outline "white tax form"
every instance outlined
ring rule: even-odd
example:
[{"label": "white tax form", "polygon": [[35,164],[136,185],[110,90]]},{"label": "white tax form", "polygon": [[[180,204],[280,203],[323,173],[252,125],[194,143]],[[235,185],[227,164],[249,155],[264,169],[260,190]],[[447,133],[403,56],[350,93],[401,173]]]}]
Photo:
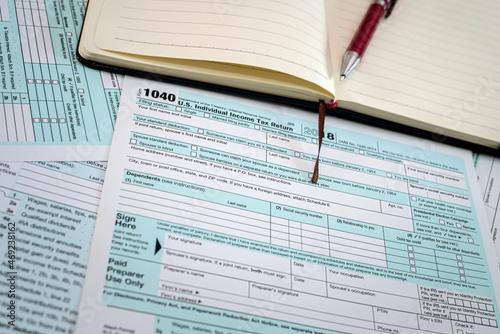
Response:
[{"label": "white tax form", "polygon": [[480,188],[488,219],[489,226],[488,227],[499,258],[499,268],[500,266],[500,240],[498,242],[500,226],[500,158],[482,154],[477,154],[474,159]]},{"label": "white tax form", "polygon": [[126,78],[83,291],[77,327],[80,333],[381,333],[459,333],[480,334],[499,333],[499,271],[488,231],[482,230],[479,223],[485,216],[470,152],[327,117],[318,184],[311,183],[310,179],[318,147],[317,115],[280,106],[136,78]]}]

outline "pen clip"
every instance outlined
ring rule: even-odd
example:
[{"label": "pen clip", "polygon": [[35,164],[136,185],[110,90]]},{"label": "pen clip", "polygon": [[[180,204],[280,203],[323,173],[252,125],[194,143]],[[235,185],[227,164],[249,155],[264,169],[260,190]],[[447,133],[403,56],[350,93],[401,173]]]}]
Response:
[{"label": "pen clip", "polygon": [[385,18],[388,18],[392,12],[393,9],[397,0],[388,0],[386,9]]}]

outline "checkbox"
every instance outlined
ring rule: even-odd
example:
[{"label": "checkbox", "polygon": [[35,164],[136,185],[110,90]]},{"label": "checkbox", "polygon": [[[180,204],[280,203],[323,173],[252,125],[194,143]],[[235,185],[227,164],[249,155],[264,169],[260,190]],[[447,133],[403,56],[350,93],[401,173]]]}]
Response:
[{"label": "checkbox", "polygon": [[470,243],[474,243],[474,242],[473,238],[468,238],[468,242]]},{"label": "checkbox", "polygon": [[57,119],[56,118],[52,118],[51,121],[51,123],[57,123]]},{"label": "checkbox", "polygon": [[34,118],[33,121],[35,123],[40,123],[40,119],[38,118]]},{"label": "checkbox", "polygon": [[197,157],[197,152],[191,152],[191,156],[193,157]]},{"label": "checkbox", "polygon": [[458,223],[456,224],[457,228],[461,228],[460,229],[462,228],[462,224],[460,223]]},{"label": "checkbox", "polygon": [[43,118],[42,121],[42,123],[49,123],[49,119],[45,118]]},{"label": "checkbox", "polygon": [[196,151],[197,151],[197,146],[193,145],[191,146],[191,150]]},{"label": "checkbox", "polygon": [[59,123],[66,123],[66,119],[62,118],[60,118],[59,121]]},{"label": "checkbox", "polygon": [[416,268],[414,267],[410,267],[411,272],[416,272]]},{"label": "checkbox", "polygon": [[198,131],[196,131],[200,134],[203,134],[204,132],[204,130],[202,129],[198,129]]},{"label": "checkbox", "polygon": [[417,201],[417,198],[414,196],[412,196],[411,199],[413,201]]},{"label": "checkbox", "polygon": [[456,259],[460,261],[462,261],[462,256],[460,255],[456,255]]},{"label": "checkbox", "polygon": [[132,139],[131,138],[130,143],[135,145],[137,142],[137,140],[136,139]]},{"label": "checkbox", "polygon": [[445,223],[443,219],[439,219],[439,224],[444,225]]},{"label": "checkbox", "polygon": [[294,152],[294,156],[296,157],[300,157],[300,153],[298,152]]},{"label": "checkbox", "polygon": [[359,154],[362,155],[366,154],[365,153],[365,151],[363,150],[359,150]]},{"label": "checkbox", "polygon": [[392,173],[386,173],[386,176],[390,178],[392,178]]},{"label": "checkbox", "polygon": [[[176,111],[180,112],[182,109],[181,107],[177,106],[176,109]],[[206,115],[208,114],[205,113],[205,117],[209,117],[207,116]]]},{"label": "checkbox", "polygon": [[254,129],[259,130],[260,130],[260,125],[254,125]]},{"label": "checkbox", "polygon": [[79,89],[78,90],[79,93],[84,93],[84,89],[81,88]]},{"label": "checkbox", "polygon": [[[211,117],[210,116],[210,114],[208,113],[204,113],[204,117],[207,118]],[[180,111],[179,109],[178,111]]]},{"label": "checkbox", "polygon": [[313,144],[317,144],[318,140],[317,142],[317,139],[313,138],[312,141]]},{"label": "checkbox", "polygon": [[460,280],[463,282],[466,282],[466,277],[464,276],[460,276]]},{"label": "checkbox", "polygon": [[414,250],[413,246],[409,245],[407,247],[408,251],[413,251]]}]

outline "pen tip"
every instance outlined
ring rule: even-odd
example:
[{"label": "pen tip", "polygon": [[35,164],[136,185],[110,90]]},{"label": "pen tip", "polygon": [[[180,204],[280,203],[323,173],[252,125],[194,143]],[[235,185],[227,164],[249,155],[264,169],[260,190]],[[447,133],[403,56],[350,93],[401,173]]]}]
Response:
[{"label": "pen tip", "polygon": [[344,80],[346,77],[346,75],[342,74],[340,77],[340,81]]}]

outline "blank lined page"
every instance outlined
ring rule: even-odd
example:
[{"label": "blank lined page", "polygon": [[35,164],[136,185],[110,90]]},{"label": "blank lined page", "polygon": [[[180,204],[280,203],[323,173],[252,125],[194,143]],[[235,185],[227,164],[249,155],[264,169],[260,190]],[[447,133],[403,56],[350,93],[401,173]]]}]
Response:
[{"label": "blank lined page", "polygon": [[149,56],[214,61],[253,66],[290,74],[314,83],[329,91],[333,90],[323,1],[286,1],[288,0],[223,2],[208,0],[175,1],[171,0],[107,0],[104,4],[101,20],[96,35],[96,43],[102,49]]},{"label": "blank lined page", "polygon": [[[422,127],[437,134],[452,134],[456,132],[463,132],[470,136],[481,138],[480,142],[496,148],[500,142],[500,28],[499,22],[500,1],[424,0],[415,1],[399,0],[391,17],[380,24],[358,68],[340,83],[337,72],[335,76],[336,96],[342,101],[348,101],[367,106],[366,112],[381,116],[375,109],[391,111],[390,119],[412,126]],[[329,29],[333,66],[339,72],[342,57],[371,1],[367,0],[329,1],[327,12],[331,19]]]}]

